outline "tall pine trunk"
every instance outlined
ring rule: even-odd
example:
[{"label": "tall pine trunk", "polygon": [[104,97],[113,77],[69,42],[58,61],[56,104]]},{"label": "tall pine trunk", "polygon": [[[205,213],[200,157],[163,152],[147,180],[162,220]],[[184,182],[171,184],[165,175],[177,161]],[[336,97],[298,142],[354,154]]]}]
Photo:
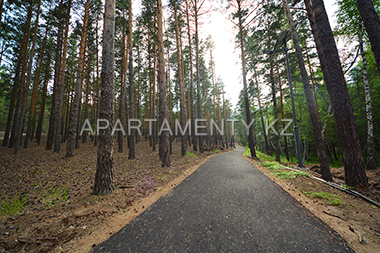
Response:
[{"label": "tall pine trunk", "polygon": [[334,113],[335,122],[343,160],[343,164],[345,168],[345,183],[351,186],[366,189],[368,189],[368,179],[365,173],[365,168],[360,145],[358,132],[355,118],[347,87],[338,52],[325,8],[323,0],[305,0],[305,4],[311,25],[324,78]]},{"label": "tall pine trunk", "polygon": [[47,90],[48,83],[50,78],[50,71],[51,67],[50,64],[51,58],[51,54],[52,53],[48,52],[47,58],[45,66],[45,74],[43,83],[42,96],[40,104],[40,109],[38,123],[36,133],[36,138],[38,145],[40,145],[42,132],[43,122],[44,115],[45,109],[45,105]]},{"label": "tall pine trunk", "polygon": [[56,119],[55,134],[54,149],[54,153],[60,153],[61,143],[61,134],[63,119],[62,111],[63,107],[63,101],[65,81],[66,61],[67,50],[68,42],[68,36],[70,16],[71,6],[71,0],[69,0],[67,7],[67,11],[65,25],[65,32],[63,45],[63,49],[61,61],[61,65],[59,79],[59,87],[57,99]]},{"label": "tall pine trunk", "polygon": [[[296,54],[299,65],[305,94],[308,106],[315,141],[316,145],[316,149],[321,169],[322,178],[328,181],[332,180],[327,153],[325,148],[325,144],[322,135],[322,128],[320,120],[319,122],[318,114],[312,91],[310,85],[304,61],[302,54],[302,50],[298,40],[298,36],[295,29],[295,25],[292,19],[290,11],[287,0],[283,0],[283,4],[288,21],[289,24],[294,46],[296,50]],[[305,149],[305,154],[307,151]]]},{"label": "tall pine trunk", "polygon": [[114,189],[113,184],[113,145],[112,128],[114,124],[114,100],[115,96],[114,79],[114,42],[115,20],[115,0],[105,0],[104,27],[102,59],[101,88],[101,96],[100,119],[107,120],[110,127],[100,130],[98,151],[97,158],[97,168],[95,177],[94,190],[94,195],[103,195],[112,193]]},{"label": "tall pine trunk", "polygon": [[[159,96],[160,96],[159,103],[159,117],[161,126],[164,121],[168,121],[168,114],[167,103],[166,90],[165,71],[164,50],[163,39],[162,8],[162,0],[157,0],[157,16],[158,38],[158,70],[159,76],[158,74]],[[160,138],[160,142],[159,147],[161,155],[162,167],[166,167],[170,166],[169,138],[169,132],[166,130],[161,132]],[[177,20],[176,13],[176,6],[175,9],[175,17]],[[176,31],[178,28],[178,23],[176,23]]]},{"label": "tall pine trunk", "polygon": [[[180,124],[182,129],[184,129],[185,128],[186,120],[185,103],[184,98],[184,87],[182,67],[182,58],[180,44],[180,38],[177,13],[177,7],[178,9],[177,3],[174,3],[174,10],[175,26],[176,46],[177,54],[178,78],[178,82],[180,97]],[[185,134],[181,134],[181,155],[184,156],[186,155],[187,142]],[[160,122],[161,126],[162,122]],[[160,91],[161,93],[161,88]],[[161,105],[161,100],[160,103]]]},{"label": "tall pine trunk", "polygon": [[66,157],[73,157],[74,155],[75,144],[76,140],[77,124],[78,113],[80,109],[81,98],[83,78],[84,64],[85,53],[87,36],[87,32],[88,18],[89,12],[90,0],[86,0],[85,11],[83,26],[82,30],[81,37],[79,52],[79,57],[77,71],[76,75],[77,79],[76,82],[75,93],[72,110],[70,114],[69,121],[69,126],[67,143],[66,150]]},{"label": "tall pine trunk", "polygon": [[271,56],[270,61],[270,78],[271,82],[272,96],[274,111],[275,122],[274,125],[276,132],[274,137],[275,141],[275,158],[277,162],[281,162],[280,154],[281,154],[280,148],[279,137],[278,115],[277,101],[276,96],[276,92],[274,76],[274,71],[273,60]]},{"label": "tall pine trunk", "polygon": [[49,126],[46,146],[46,150],[48,150],[52,149],[54,141],[55,128],[56,124],[56,110],[57,104],[58,92],[60,77],[59,78],[60,72],[61,63],[62,57],[61,59],[62,41],[62,27],[61,20],[63,9],[63,0],[60,1],[59,14],[57,44],[55,55],[54,78],[52,101],[50,116],[49,121]]},{"label": "tall pine trunk", "polygon": [[24,89],[20,112],[18,125],[16,135],[16,140],[14,148],[14,154],[18,154],[19,150],[19,146],[21,145],[22,135],[24,126],[26,110],[27,102],[28,101],[29,87],[31,79],[31,75],[34,57],[34,53],[37,35],[40,11],[41,4],[41,0],[39,0],[36,15],[35,25],[34,29],[34,33],[32,43],[32,47],[30,51],[30,59],[28,63],[27,77],[25,81],[24,77],[22,77],[21,81],[22,79],[21,85],[23,85],[23,89]]},{"label": "tall pine trunk", "polygon": [[[197,92],[197,119],[201,119],[201,106],[200,87],[200,78],[199,59],[199,43],[198,24],[198,13],[197,0],[195,0],[194,3],[195,24],[195,39],[196,59],[196,72]],[[199,136],[199,152],[204,154],[203,137]]]},{"label": "tall pine trunk", "polygon": [[[132,38],[133,34],[132,28],[133,30],[132,23],[132,0],[128,0],[128,57],[128,65],[129,99],[129,118],[131,119],[135,119],[134,102],[134,90],[133,69],[133,49]],[[131,134],[128,138],[129,146],[129,154],[128,159],[135,159],[135,135],[138,133],[135,133],[136,129],[132,129]],[[130,127],[130,124],[127,125]]]},{"label": "tall pine trunk", "polygon": [[[126,60],[127,54],[126,45],[125,30],[123,26],[122,35],[122,44],[121,75],[120,73],[121,79],[120,83],[121,87],[121,90],[119,100],[119,119],[122,125],[124,125],[124,113],[126,98],[126,81],[125,83],[126,77]],[[117,136],[118,140],[118,151],[119,153],[123,153],[123,132],[119,131]]]}]

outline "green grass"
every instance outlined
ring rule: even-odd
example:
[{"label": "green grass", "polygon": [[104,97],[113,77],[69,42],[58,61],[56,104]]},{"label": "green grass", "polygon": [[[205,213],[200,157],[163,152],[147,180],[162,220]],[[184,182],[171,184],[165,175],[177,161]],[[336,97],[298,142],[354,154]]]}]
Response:
[{"label": "green grass", "polygon": [[195,154],[187,151],[186,154],[186,155],[194,157],[197,156]]},{"label": "green grass", "polygon": [[66,188],[60,189],[58,187],[54,188],[55,187],[50,186],[50,191],[46,191],[45,196],[43,200],[43,206],[46,208],[52,206],[56,206],[58,203],[63,202],[68,200],[68,195],[67,190]]},{"label": "green grass", "polygon": [[23,212],[23,209],[26,203],[26,202],[28,195],[24,196],[26,197],[21,198],[21,196],[17,194],[12,202],[8,199],[8,196],[5,196],[5,200],[4,201],[0,200],[0,215],[12,215],[17,213],[19,214]]},{"label": "green grass", "polygon": [[306,196],[312,198],[316,198],[323,199],[325,203],[326,201],[330,202],[332,205],[341,206],[346,205],[346,203],[341,201],[340,199],[341,197],[335,194],[332,194],[324,192],[303,191],[301,189],[301,193],[302,193]]},{"label": "green grass", "polygon": [[276,162],[272,162],[262,161],[264,162],[259,162],[259,164],[267,168],[272,171],[272,175],[278,178],[283,179],[293,179],[297,177],[310,177],[310,176],[307,172],[299,171],[288,170],[282,165]]}]

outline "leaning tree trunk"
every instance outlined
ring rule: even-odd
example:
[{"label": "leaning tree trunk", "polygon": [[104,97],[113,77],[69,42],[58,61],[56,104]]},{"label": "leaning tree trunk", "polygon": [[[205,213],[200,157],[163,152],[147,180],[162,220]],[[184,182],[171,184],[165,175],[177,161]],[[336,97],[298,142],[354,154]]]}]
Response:
[{"label": "leaning tree trunk", "polygon": [[[174,3],[174,11],[176,40],[177,54],[178,76],[178,82],[180,97],[180,124],[182,129],[185,129],[186,119],[185,103],[184,98],[184,86],[182,72],[182,60],[180,44],[180,37],[178,24],[177,9],[177,5],[178,4]],[[186,149],[187,143],[186,136],[185,134],[181,134],[181,155],[184,156],[186,155]],[[160,91],[160,98],[161,96],[161,89]],[[161,98],[160,100],[160,105],[161,103]],[[161,126],[162,122],[160,122]],[[159,51],[160,53],[160,48]]]},{"label": "leaning tree trunk", "polygon": [[68,36],[70,16],[71,6],[71,0],[69,0],[67,8],[67,11],[65,25],[65,33],[63,45],[62,59],[59,78],[59,83],[58,87],[59,87],[57,99],[56,119],[55,134],[54,149],[54,153],[60,153],[61,143],[61,134],[63,118],[62,113],[63,105],[63,101],[65,81],[66,60],[68,41]]},{"label": "leaning tree trunk", "polygon": [[[162,19],[162,0],[157,0],[157,16],[158,38],[158,72],[159,72],[158,76],[159,94],[160,97],[159,102],[159,117],[161,126],[164,121],[168,122],[167,96],[166,91],[165,71],[164,50],[163,39],[163,35],[162,26],[163,28]],[[170,166],[169,140],[169,132],[166,130],[161,132],[160,139],[160,150],[162,163],[162,167],[166,167]],[[176,23],[176,29],[178,29],[178,23]],[[176,10],[175,12],[175,19],[176,17]],[[179,74],[181,73],[179,70]]]},{"label": "leaning tree trunk", "polygon": [[369,0],[356,0],[359,10],[362,19],[368,35],[371,45],[372,51],[374,55],[377,67],[377,68],[380,75],[380,19],[375,9],[373,1]]},{"label": "leaning tree trunk", "polygon": [[360,145],[358,132],[355,118],[347,87],[338,52],[328,18],[323,1],[324,0],[305,0],[305,5],[308,13],[317,50],[324,78],[329,95],[333,110],[337,132],[342,154],[343,164],[345,168],[345,183],[350,186],[357,187],[364,189],[368,189],[368,179],[365,172],[365,168]]},{"label": "leaning tree trunk", "polygon": [[114,80],[114,42],[115,20],[115,0],[105,0],[104,27],[102,60],[101,87],[101,96],[100,119],[108,121],[110,127],[104,129],[100,129],[97,162],[97,168],[95,177],[94,192],[95,195],[103,195],[112,193],[114,189],[113,184],[113,146],[112,127],[114,124],[114,99],[115,95]]},{"label": "leaning tree trunk", "polygon": [[[129,55],[128,60],[128,68],[129,90],[129,116],[130,120],[135,118],[134,103],[134,90],[133,69],[133,53],[132,48],[133,50],[132,39],[133,34],[132,31],[132,0],[128,0],[128,50]],[[129,146],[129,154],[128,159],[135,159],[135,129],[132,129],[132,131],[128,138]],[[130,127],[131,127],[129,123],[128,125]]]},{"label": "leaning tree trunk", "polygon": [[316,147],[318,158],[320,163],[321,169],[322,178],[328,181],[332,180],[327,154],[325,149],[325,145],[324,140],[322,136],[322,128],[320,120],[319,122],[318,114],[312,91],[310,85],[309,80],[305,66],[304,60],[302,55],[302,51],[295,28],[295,25],[292,19],[290,11],[287,0],[283,0],[283,4],[291,31],[294,46],[296,50],[296,54],[300,69],[304,89],[309,111]]},{"label": "leaning tree trunk", "polygon": [[366,54],[364,50],[363,43],[362,25],[360,22],[359,27],[359,47],[363,62],[363,81],[365,88],[366,111],[367,121],[367,161],[366,168],[372,170],[376,169],[377,167],[375,155],[373,136],[373,122],[371,104],[371,100],[369,84],[368,78],[367,67],[367,61]]},{"label": "leaning tree trunk", "polygon": [[82,90],[83,77],[84,65],[85,51],[86,47],[87,33],[88,18],[89,12],[90,0],[86,0],[84,20],[81,36],[79,52],[78,66],[76,75],[77,75],[76,87],[75,88],[75,93],[72,110],[70,114],[69,121],[69,126],[67,143],[66,150],[66,157],[73,157],[74,153],[76,138],[77,124],[78,112],[80,108],[80,102]]}]

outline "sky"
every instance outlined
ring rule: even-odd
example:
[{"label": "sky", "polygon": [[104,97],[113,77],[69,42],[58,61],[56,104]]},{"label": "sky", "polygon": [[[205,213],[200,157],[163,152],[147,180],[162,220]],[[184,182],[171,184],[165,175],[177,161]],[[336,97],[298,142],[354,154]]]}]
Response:
[{"label": "sky", "polygon": [[[233,28],[233,24],[227,18],[227,17],[219,12],[212,12],[207,20],[202,20],[204,22],[200,28],[200,36],[203,40],[210,34],[215,44],[214,55],[216,65],[215,69],[217,77],[220,77],[224,83],[226,88],[226,98],[230,99],[234,107],[237,105],[239,94],[243,87],[242,80],[240,54],[240,48],[236,48],[235,39],[237,31]],[[334,13],[337,9],[336,1],[334,0],[325,1],[326,10],[328,14],[331,26],[335,26],[335,19]]]}]

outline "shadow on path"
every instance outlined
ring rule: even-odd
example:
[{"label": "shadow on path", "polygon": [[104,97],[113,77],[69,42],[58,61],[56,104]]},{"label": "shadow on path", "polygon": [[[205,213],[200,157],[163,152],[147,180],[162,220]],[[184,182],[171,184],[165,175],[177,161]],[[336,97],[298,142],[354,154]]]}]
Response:
[{"label": "shadow on path", "polygon": [[179,185],[152,205],[143,213],[109,239],[94,248],[91,252],[354,252],[338,234],[327,225],[317,218],[286,192],[244,159],[242,155],[245,149],[239,147],[237,150],[212,157]]}]

